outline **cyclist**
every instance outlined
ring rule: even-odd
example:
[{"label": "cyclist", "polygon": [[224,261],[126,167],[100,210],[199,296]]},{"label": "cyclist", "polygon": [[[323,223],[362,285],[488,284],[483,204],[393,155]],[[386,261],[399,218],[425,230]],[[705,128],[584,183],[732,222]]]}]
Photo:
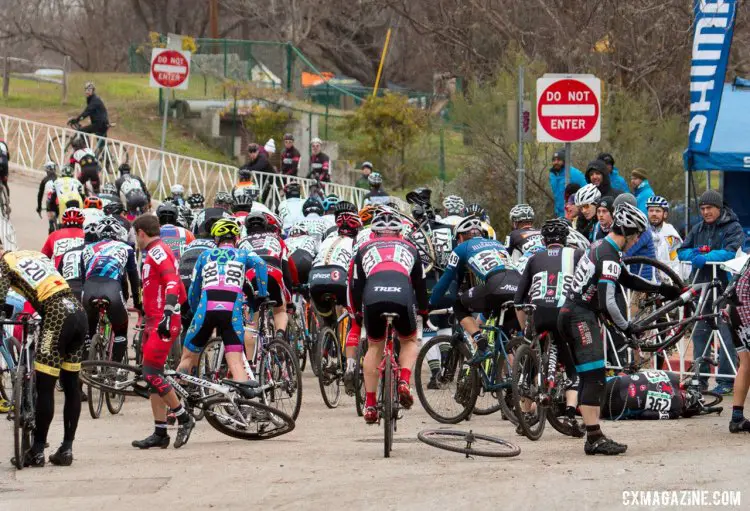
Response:
[{"label": "cyclist", "polygon": [[90,125],[78,128],[80,132],[87,133],[92,133],[100,137],[106,137],[109,126],[109,122],[107,110],[102,100],[95,92],[95,87],[93,82],[86,82],[84,89],[87,105],[85,109],[79,115],[68,120],[68,125],[75,125],[85,118],[90,118]]},{"label": "cyclist", "polygon": [[324,209],[320,201],[313,198],[308,198],[303,205],[304,222],[310,235],[315,237],[319,244],[322,240],[327,228],[327,221],[323,219]]},{"label": "cyclist", "polygon": [[[288,250],[280,236],[280,224],[277,230],[269,221],[271,216],[260,212],[253,212],[245,218],[245,227],[248,235],[239,242],[239,248],[258,255],[267,264],[268,284],[268,294],[270,299],[276,303],[273,309],[277,339],[284,339],[288,318],[285,305],[290,301],[289,289],[291,282],[290,272],[288,264]],[[249,270],[247,274],[248,281],[252,281],[256,276],[254,270]]]},{"label": "cyclist", "polygon": [[84,207],[83,212],[85,220],[84,225],[91,223],[95,223],[104,218],[105,214],[103,210],[103,201],[97,196],[89,196],[84,199]]},{"label": "cyclist", "polygon": [[535,247],[543,247],[544,245],[540,230],[533,227],[533,222],[535,217],[535,213],[532,207],[527,204],[517,204],[511,209],[509,214],[512,227],[512,230],[506,241],[507,249],[515,263],[521,256],[530,251]]},{"label": "cyclist", "polygon": [[[578,395],[577,390],[577,377],[570,347],[557,330],[557,317],[572,283],[576,265],[585,251],[565,247],[570,228],[564,220],[557,218],[546,221],[540,230],[547,250],[535,253],[528,261],[521,277],[514,299],[515,305],[530,304],[536,306],[533,316],[534,326],[537,333],[547,332],[551,335],[557,349],[557,359],[565,365],[566,374],[571,383],[565,394],[566,399],[565,422],[576,437],[583,438],[584,434],[575,418]],[[526,325],[526,313],[518,308],[517,315],[520,325]]]},{"label": "cyclist", "polygon": [[484,237],[491,239],[496,239],[496,232],[489,222],[489,216],[486,211],[486,209],[477,203],[467,204],[462,213],[462,217],[473,216],[471,215],[478,217],[482,223],[484,233]]},{"label": "cyclist", "polygon": [[[461,286],[466,276],[470,277],[473,287],[463,294],[459,294],[453,306],[455,316],[465,331],[477,343],[477,351],[471,362],[478,363],[485,360],[491,355],[486,337],[480,330],[472,313],[488,314],[498,310],[503,303],[513,299],[521,276],[513,266],[508,253],[503,244],[497,241],[484,238],[481,221],[473,216],[464,219],[453,228],[458,245],[451,254],[446,270],[434,288],[430,301],[431,306],[436,307],[454,280]],[[505,325],[512,326],[512,321]]]},{"label": "cyclist", "polygon": [[103,209],[105,216],[110,216],[116,219],[125,230],[128,233],[127,242],[131,247],[135,248],[135,234],[132,228],[132,223],[126,218],[124,206],[119,202],[111,202],[105,205]]},{"label": "cyclist", "polygon": [[245,217],[253,210],[254,194],[251,188],[247,187],[240,190],[234,196],[234,200],[232,208],[233,217],[237,219],[239,223],[243,222]]},{"label": "cyclist", "polygon": [[[98,241],[96,234],[96,224],[88,224],[84,230],[84,237],[79,245],[73,245],[62,253],[56,266],[57,271],[62,275],[75,296],[80,302],[82,298],[84,274],[85,270],[82,263],[83,252],[87,243],[92,243]],[[70,208],[66,214],[74,209]]]},{"label": "cyclist", "polygon": [[112,183],[106,183],[101,186],[101,190],[98,196],[102,201],[104,206],[114,202],[121,204],[121,199],[117,191],[117,187]]},{"label": "cyclist", "polygon": [[198,193],[193,193],[186,199],[189,206],[191,210],[194,214],[204,208],[205,200],[202,194]]},{"label": "cyclist", "polygon": [[321,151],[322,143],[321,138],[316,137],[311,140],[310,170],[306,178],[322,182],[331,182],[330,167],[330,160],[329,156]]},{"label": "cyclist", "polygon": [[[89,335],[93,336],[96,332],[99,317],[98,310],[92,305],[92,299],[105,298],[109,300],[109,307],[107,313],[115,337],[112,352],[113,361],[120,362],[123,358],[127,349],[128,315],[126,305],[128,295],[132,294],[134,308],[141,310],[142,306],[140,299],[140,281],[133,248],[121,241],[127,237],[127,232],[113,217],[105,217],[96,224],[95,230],[98,241],[86,246],[82,255],[84,274],[82,301],[88,316]],[[126,275],[129,282],[129,294],[125,279]]]},{"label": "cyclist", "polygon": [[390,198],[389,194],[382,188],[383,179],[381,174],[377,172],[372,172],[368,177],[368,183],[371,190],[364,196],[364,204],[383,204],[389,200]]},{"label": "cyclist", "polygon": [[284,188],[285,199],[280,202],[277,210],[280,218],[283,223],[283,231],[288,232],[291,226],[303,220],[304,216],[302,209],[305,201],[301,197],[301,191],[299,183],[295,182],[289,182]]},{"label": "cyclist", "polygon": [[171,186],[170,189],[170,195],[164,199],[170,201],[180,208],[181,208],[187,205],[185,194],[184,186],[178,183]]},{"label": "cyclist", "polygon": [[95,153],[88,145],[86,138],[81,134],[77,134],[73,139],[71,143],[73,151],[69,161],[72,166],[78,165],[80,169],[78,178],[85,187],[86,183],[90,181],[94,193],[98,195],[100,188],[100,177],[101,167]]},{"label": "cyclist", "polygon": [[356,251],[356,246],[371,238],[372,234],[371,225],[374,216],[378,209],[376,206],[370,205],[365,205],[361,210],[360,208],[358,215],[362,223],[362,227],[357,237],[354,250]]},{"label": "cyclist", "polygon": [[243,167],[238,169],[238,181],[236,185],[232,188],[231,192],[232,198],[236,192],[244,188],[249,187],[258,187],[252,175],[252,171]]},{"label": "cyclist", "polygon": [[142,301],[144,308],[145,323],[143,351],[143,374],[152,391],[150,396],[155,427],[154,433],[142,440],[132,441],[133,446],[142,449],[154,447],[166,448],[170,441],[167,431],[167,406],[174,414],[179,426],[175,442],[175,449],[187,443],[196,421],[186,412],[174,390],[166,381],[163,374],[163,369],[172,344],[179,334],[181,321],[180,314],[180,304],[186,302],[186,293],[178,274],[176,262],[170,250],[159,238],[160,226],[155,215],[142,215],[133,222],[138,247],[145,253],[142,267],[143,283]]},{"label": "cyclist", "polygon": [[50,222],[50,233],[54,230],[56,218],[61,218],[65,210],[69,207],[74,207],[81,208],[83,204],[84,189],[82,184],[78,180],[73,177],[74,171],[73,167],[69,165],[65,165],[61,170],[61,177],[54,181],[52,193],[49,197],[47,205],[47,209]]},{"label": "cyclist", "polygon": [[389,210],[378,210],[372,222],[373,237],[358,247],[353,255],[348,274],[349,306],[355,317],[348,339],[359,340],[362,323],[366,329],[368,340],[368,350],[364,360],[364,373],[366,394],[364,419],[367,424],[377,423],[376,392],[379,377],[378,367],[383,355],[386,323],[382,313],[395,313],[399,315],[393,322],[394,329],[398,334],[400,343],[398,392],[401,405],[407,409],[413,405],[413,398],[410,391],[411,372],[418,353],[416,312],[426,320],[428,301],[422,266],[417,249],[401,237],[401,218]]},{"label": "cyclist", "polygon": [[614,211],[614,198],[607,196],[599,198],[596,204],[596,209],[597,221],[593,228],[591,235],[591,241],[596,241],[607,236],[611,230],[614,220],[612,215]]},{"label": "cyclist", "polygon": [[10,152],[6,142],[0,138],[0,181],[6,189],[9,195],[8,179],[9,171]]},{"label": "cyclist", "polygon": [[628,336],[631,326],[624,316],[616,300],[617,284],[638,291],[657,292],[669,300],[680,295],[680,289],[667,284],[655,285],[629,273],[622,263],[622,252],[637,242],[638,237],[648,228],[648,218],[636,207],[624,202],[615,209],[613,229],[607,237],[592,244],[577,264],[571,289],[558,317],[558,331],[571,346],[580,383],[579,395],[580,408],[586,428],[586,439],[584,450],[588,455],[601,454],[614,455],[624,453],[628,447],[604,436],[599,425],[599,409],[605,388],[605,369],[604,346],[597,317],[600,313]]},{"label": "cyclist", "polygon": [[596,205],[602,196],[598,188],[594,185],[590,183],[580,188],[576,193],[574,201],[576,206],[581,210],[575,221],[574,226],[576,230],[590,240],[594,226],[597,220],[596,215]]},{"label": "cyclist", "polygon": [[87,327],[85,313],[63,278],[55,269],[51,261],[41,253],[33,251],[5,251],[0,243],[0,305],[5,305],[10,288],[14,288],[40,314],[42,321],[34,362],[36,395],[36,412],[33,445],[24,455],[23,466],[43,467],[45,463],[44,451],[47,441],[48,431],[54,415],[54,398],[56,382],[59,376],[65,397],[63,429],[64,433],[62,445],[49,459],[54,465],[69,465],[73,462],[72,447],[80,415],[81,399],[78,377]]},{"label": "cyclist", "polygon": [[314,237],[308,234],[307,227],[302,221],[293,225],[289,232],[288,237],[284,240],[289,252],[290,268],[293,286],[297,287],[309,283],[309,277],[313,262],[318,252],[318,243]]},{"label": "cyclist", "polygon": [[36,211],[40,218],[42,218],[42,208],[46,209],[49,197],[51,196],[57,175],[58,167],[56,163],[52,161],[47,161],[43,168],[46,174],[40,183],[38,192],[37,203],[37,207]]},{"label": "cyclist", "polygon": [[42,247],[41,252],[52,260],[56,268],[59,264],[63,254],[69,249],[80,246],[84,244],[84,231],[83,233],[84,216],[83,212],[77,208],[68,208],[63,214],[61,219],[62,229],[57,230],[50,234]]},{"label": "cyclist", "polygon": [[231,211],[234,201],[232,195],[226,192],[218,192],[215,197],[213,207],[203,209],[195,215],[190,231],[195,233],[202,232],[209,232],[205,225],[210,219],[223,218],[232,218]]},{"label": "cyclist", "polygon": [[[182,358],[179,370],[188,372],[197,365],[200,352],[216,330],[224,343],[227,363],[233,379],[237,381],[247,381],[249,376],[245,370],[242,355],[244,344],[243,303],[246,297],[248,302],[258,304],[268,298],[266,264],[257,256],[236,246],[241,231],[235,219],[219,219],[211,226],[211,234],[217,247],[203,251],[196,263],[193,273],[193,279],[188,296],[191,310],[196,311],[186,335]],[[256,277],[258,296],[253,300],[253,290],[245,276],[251,269]]]},{"label": "cyclist", "polygon": [[143,180],[138,176],[131,174],[131,168],[129,164],[124,163],[119,166],[120,177],[115,182],[117,189],[117,193],[123,198],[122,202],[125,206],[131,222],[137,216],[145,212],[151,204],[151,196]]},{"label": "cyclist", "polygon": [[281,154],[281,174],[288,176],[297,176],[301,154],[294,145],[294,136],[290,133],[285,133],[283,139],[285,147]]},{"label": "cyclist", "polygon": [[463,218],[461,215],[465,207],[464,201],[461,197],[454,195],[448,195],[443,201],[444,214],[442,219],[440,219],[441,222],[452,227],[459,223]]},{"label": "cyclist", "polygon": [[663,196],[654,196],[647,199],[646,206],[656,251],[656,258],[662,262],[670,266],[678,275],[682,274],[680,262],[677,257],[677,250],[682,243],[682,239],[673,225],[667,222],[670,207],[668,202]]},{"label": "cyclist", "polygon": [[156,215],[160,224],[160,237],[162,242],[170,248],[175,259],[179,262],[182,253],[187,245],[195,240],[193,233],[181,226],[179,219],[179,212],[176,206],[171,203],[164,202],[157,208]]}]

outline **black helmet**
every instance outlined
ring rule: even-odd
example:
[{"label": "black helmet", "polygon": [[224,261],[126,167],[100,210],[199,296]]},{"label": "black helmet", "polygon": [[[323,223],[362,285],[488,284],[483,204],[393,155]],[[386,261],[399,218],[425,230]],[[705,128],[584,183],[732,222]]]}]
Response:
[{"label": "black helmet", "polygon": [[85,148],[87,144],[85,139],[83,135],[79,133],[74,136],[71,142],[71,146],[72,148],[77,150]]},{"label": "black helmet", "polygon": [[187,201],[190,206],[194,208],[203,208],[205,203],[205,199],[202,194],[198,193],[194,193],[187,198]]},{"label": "black helmet", "polygon": [[478,217],[482,222],[486,221],[487,217],[486,210],[482,206],[477,203],[473,203],[466,206],[463,211],[462,216],[466,217],[467,216],[474,216]]},{"label": "black helmet", "polygon": [[289,182],[284,188],[285,197],[290,198],[300,198],[301,192],[300,184],[296,182]]},{"label": "black helmet", "polygon": [[602,153],[598,155],[597,159],[602,161],[609,165],[614,166],[615,160],[614,162],[613,156],[609,153]]},{"label": "black helmet", "polygon": [[245,219],[245,226],[248,233],[260,232],[260,233],[268,231],[269,227],[268,221],[265,214],[259,211],[255,211],[247,215]]},{"label": "black helmet", "polygon": [[104,206],[103,210],[106,215],[114,216],[118,216],[124,212],[124,206],[119,201],[113,201]]},{"label": "black helmet", "polygon": [[118,168],[119,172],[122,174],[130,174],[131,170],[130,164],[126,163],[122,163]]},{"label": "black helmet", "polygon": [[176,206],[171,202],[164,202],[156,209],[156,215],[159,221],[160,225],[164,225],[169,224],[176,225],[178,222],[179,212]]},{"label": "black helmet", "polygon": [[565,245],[569,231],[569,225],[562,218],[554,218],[546,221],[541,228],[541,233],[544,239],[546,245],[557,244]]},{"label": "black helmet", "polygon": [[356,206],[352,203],[347,201],[340,201],[334,206],[333,210],[336,217],[343,213],[351,213],[358,214],[358,210]]},{"label": "black helmet", "polygon": [[431,196],[431,190],[426,187],[420,187],[406,194],[406,199],[408,203],[414,205],[414,204],[425,205],[430,204]]},{"label": "black helmet", "polygon": [[214,207],[218,207],[229,210],[234,205],[234,200],[231,194],[227,192],[222,192],[217,193],[214,200]]},{"label": "black helmet", "polygon": [[304,216],[314,213],[318,214],[319,216],[323,216],[324,212],[324,208],[320,201],[314,198],[308,198],[303,205],[302,209]]},{"label": "black helmet", "polygon": [[253,172],[248,169],[244,168],[240,168],[238,171],[238,177],[239,181],[248,181],[252,179],[252,173]]}]

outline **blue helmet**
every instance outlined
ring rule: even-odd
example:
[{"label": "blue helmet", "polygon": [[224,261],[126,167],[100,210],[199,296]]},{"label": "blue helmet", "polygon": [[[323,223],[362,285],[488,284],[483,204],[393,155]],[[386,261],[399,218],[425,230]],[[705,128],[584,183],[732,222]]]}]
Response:
[{"label": "blue helmet", "polygon": [[325,212],[328,213],[338,204],[340,200],[338,196],[334,194],[329,195],[323,199],[323,207]]},{"label": "blue helmet", "polygon": [[667,211],[669,210],[669,202],[664,197],[660,196],[653,196],[647,199],[646,206],[647,208],[652,207],[659,207]]}]

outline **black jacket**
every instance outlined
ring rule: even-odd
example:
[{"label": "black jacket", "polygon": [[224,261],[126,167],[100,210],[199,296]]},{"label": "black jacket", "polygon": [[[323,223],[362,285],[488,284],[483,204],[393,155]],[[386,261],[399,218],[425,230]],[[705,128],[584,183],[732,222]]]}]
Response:
[{"label": "black jacket", "polygon": [[[610,172],[605,166],[604,168],[596,169],[602,172],[602,181],[597,187],[603,197],[608,196],[614,199],[616,197],[623,193],[627,192],[627,190],[623,190],[615,189],[611,184]],[[586,183],[591,183],[591,175],[592,169],[590,164],[585,174]]]},{"label": "black jacket", "polygon": [[246,170],[253,171],[270,173],[274,173],[276,172],[274,168],[270,163],[266,155],[259,153],[254,161],[245,163],[241,168]]},{"label": "black jacket", "polygon": [[54,182],[57,177],[53,175],[51,177],[48,173],[43,179],[40,184],[38,192],[37,212],[40,212],[43,206],[43,200],[45,201],[44,203],[46,206],[46,197],[44,197],[44,193],[46,184],[50,181]]},{"label": "black jacket", "polygon": [[98,131],[102,131],[106,133],[109,123],[107,110],[101,98],[95,94],[93,94],[87,98],[87,105],[83,112],[78,117],[79,121],[88,117],[90,120],[92,127]]}]

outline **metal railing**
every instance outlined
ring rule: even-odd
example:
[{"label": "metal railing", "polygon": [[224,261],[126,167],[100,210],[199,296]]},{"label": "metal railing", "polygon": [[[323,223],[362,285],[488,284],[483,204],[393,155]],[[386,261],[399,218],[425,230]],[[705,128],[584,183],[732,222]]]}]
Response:
[{"label": "metal railing", "polygon": [[[116,168],[127,160],[134,174],[144,179],[152,190],[155,198],[160,199],[167,195],[171,186],[178,183],[183,185],[188,193],[202,193],[209,202],[218,191],[230,191],[236,181],[237,167],[184,156],[110,138],[98,138],[87,134],[90,148],[100,146],[103,166],[102,180],[111,183],[117,176]],[[11,116],[0,114],[0,136],[8,145],[13,163],[28,170],[40,170],[49,159],[61,165],[67,161],[70,150],[65,148],[69,140],[78,133],[71,129],[29,121]],[[253,173],[262,191],[269,187],[265,203],[273,210],[283,198],[282,191],[282,179],[300,182],[304,195],[316,181],[297,177],[288,177],[267,173]],[[362,207],[367,190],[335,183],[325,183],[325,194],[334,193],[344,200],[352,201],[358,207]],[[163,165],[160,180],[159,168]]]}]

